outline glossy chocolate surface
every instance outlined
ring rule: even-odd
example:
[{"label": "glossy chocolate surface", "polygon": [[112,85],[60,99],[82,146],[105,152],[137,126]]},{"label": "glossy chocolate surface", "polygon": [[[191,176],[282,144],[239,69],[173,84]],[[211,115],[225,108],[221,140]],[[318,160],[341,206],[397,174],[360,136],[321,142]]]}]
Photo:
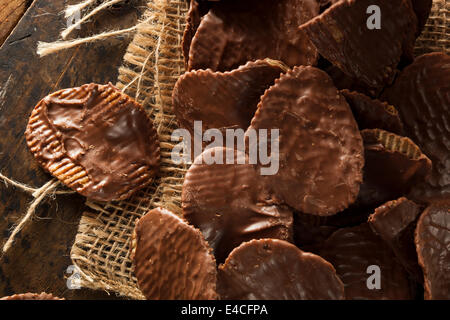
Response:
[{"label": "glossy chocolate surface", "polygon": [[352,78],[357,79],[369,87],[378,88],[391,83],[395,74],[395,70],[403,54],[411,57],[418,25],[416,16],[409,0],[382,0],[375,2],[380,9],[382,16],[382,28],[370,30],[367,26],[368,16],[366,12],[369,6],[374,4],[372,0],[343,0],[333,5],[319,16],[303,25],[300,30],[305,31],[321,55],[331,62]]},{"label": "glossy chocolate surface", "polygon": [[366,85],[358,79],[353,78],[345,73],[341,69],[333,64],[324,66],[323,70],[327,72],[328,75],[332,78],[335,85],[340,91],[346,89],[351,91],[355,91],[366,95],[373,98],[378,97],[381,92],[383,88],[374,88]]},{"label": "glossy chocolate surface", "polygon": [[192,40],[194,36],[201,21],[201,14],[199,4],[196,0],[190,0],[190,7],[186,16],[186,27],[183,36],[182,43],[182,47],[185,65],[187,69],[189,58],[189,52]]},{"label": "glossy chocolate surface", "polygon": [[133,250],[132,254],[138,285],[145,297],[150,300],[177,300],[181,299],[190,300],[209,300],[217,298],[216,287],[216,264],[210,248],[203,238],[200,231],[191,226],[168,210],[160,208],[155,208],[137,221],[133,237]]},{"label": "glossy chocolate surface", "polygon": [[296,67],[276,80],[274,85],[266,91],[262,98],[248,131],[267,129],[271,138],[270,129],[279,129],[279,169],[277,174],[265,177],[279,199],[299,211],[323,216],[332,215],[346,208],[355,201],[362,178],[362,169],[364,164],[362,138],[350,108],[344,98],[334,86],[332,81],[326,73],[315,67]]},{"label": "glossy chocolate surface", "polygon": [[302,251],[293,245],[285,241],[270,239],[261,239],[244,243],[232,252],[224,264],[219,267],[218,276],[218,288],[222,299],[255,300],[308,300],[317,299],[323,300],[334,299],[344,299],[344,288],[332,265],[319,256]]},{"label": "glossy chocolate surface", "polygon": [[234,70],[227,72],[214,72],[210,70],[198,70],[184,73],[177,81],[172,94],[174,112],[181,127],[187,129],[194,137],[194,121],[202,121],[203,132],[209,129],[217,129],[225,134],[225,130],[241,128],[245,131],[254,115],[261,97],[264,93],[282,73],[287,71],[287,67],[280,62],[268,59],[247,63]]},{"label": "glossy chocolate surface", "polygon": [[31,293],[15,294],[13,295],[0,298],[0,300],[64,300],[66,299],[56,297],[51,294],[50,294],[43,292],[39,294],[35,293]]},{"label": "glossy chocolate surface", "polygon": [[214,148],[206,151],[196,159],[194,163],[187,172],[183,186],[182,199],[183,216],[191,224],[201,230],[205,238],[213,249],[218,262],[223,262],[230,252],[243,242],[260,238],[275,238],[292,241],[292,229],[293,217],[291,209],[276,203],[261,177],[254,166],[249,164],[246,156],[242,154],[234,154],[234,163],[240,158],[248,164],[207,164],[204,160],[213,155],[226,155],[227,148]]},{"label": "glossy chocolate surface", "polygon": [[401,264],[414,280],[421,283],[423,282],[423,275],[418,263],[416,249],[414,243],[414,233],[422,208],[418,205],[404,197],[390,201],[375,209],[374,213],[369,216],[368,222],[373,231],[383,239],[391,248]]},{"label": "glossy chocolate surface", "polygon": [[[407,275],[401,264],[396,261],[396,258],[389,247],[383,241],[383,240],[374,234],[367,223],[358,226],[350,228],[343,228],[335,232],[325,243],[320,253],[322,257],[330,262],[335,267],[337,272],[344,284],[346,299],[353,300],[364,300],[368,299],[381,300],[412,299],[413,295]],[[380,269],[380,289],[370,289],[367,284],[369,278],[374,272],[367,273],[369,266],[378,266]],[[370,284],[375,284],[371,280]]]},{"label": "glossy chocolate surface", "polygon": [[188,70],[201,69],[211,69],[215,71],[225,71],[234,69],[248,61],[267,58],[282,61],[290,67],[301,65],[314,65],[317,61],[317,54],[316,50],[308,38],[298,27],[317,15],[319,11],[319,6],[316,0],[279,0],[275,1],[269,0],[228,0],[212,4],[211,10],[203,17],[192,41],[189,53]]},{"label": "glossy chocolate surface", "polygon": [[450,145],[449,141],[450,133],[450,56],[443,53],[431,53],[420,56],[411,65],[404,69],[392,87],[383,94],[383,98],[396,107],[404,124],[406,134],[410,137],[433,162],[433,169],[431,175],[425,182],[415,186],[410,196],[413,200],[424,201],[440,198],[444,199],[450,197]]},{"label": "glossy chocolate surface", "polygon": [[450,201],[448,200],[436,203],[427,208],[421,216],[418,222],[415,235],[416,247],[420,264],[423,270],[424,276],[425,299],[439,299],[450,300],[450,275],[449,271],[450,261]]},{"label": "glossy chocolate surface", "polygon": [[340,91],[342,95],[346,98],[347,102],[352,110],[360,130],[367,129],[381,129],[401,135],[403,134],[403,124],[402,124],[397,110],[392,106],[377,99],[373,99],[361,93],[345,89]]},{"label": "glossy chocolate surface", "polygon": [[29,148],[39,163],[47,170],[73,189],[90,199],[102,201],[118,200],[129,197],[132,193],[150,183],[155,176],[159,166],[159,142],[151,121],[139,104],[110,84],[106,85],[88,84],[81,87],[62,90],[54,93],[42,99],[33,111],[25,134]]}]

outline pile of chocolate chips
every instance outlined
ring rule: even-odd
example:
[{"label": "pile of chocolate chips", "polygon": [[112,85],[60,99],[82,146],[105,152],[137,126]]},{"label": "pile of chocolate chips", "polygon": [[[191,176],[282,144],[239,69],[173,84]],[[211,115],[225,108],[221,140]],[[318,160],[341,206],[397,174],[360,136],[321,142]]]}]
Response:
[{"label": "pile of chocolate chips", "polygon": [[[279,129],[279,169],[272,175],[261,175],[262,163],[250,164],[248,150],[228,149],[223,142],[205,150],[193,162],[183,183],[182,202],[183,220],[165,209],[155,208],[137,222],[133,240],[133,258],[139,286],[147,299],[450,299],[450,56],[443,53],[432,53],[414,57],[413,48],[430,12],[432,0],[259,0],[197,1],[191,0],[183,42],[183,49],[187,72],[178,79],[173,92],[173,108],[180,126],[195,136],[194,121],[202,121],[202,130],[216,129],[223,133],[230,129],[243,129],[245,141],[249,141],[250,131],[266,129],[270,138],[272,129]],[[207,159],[225,158],[225,154],[233,160],[224,164],[212,163]]]}]

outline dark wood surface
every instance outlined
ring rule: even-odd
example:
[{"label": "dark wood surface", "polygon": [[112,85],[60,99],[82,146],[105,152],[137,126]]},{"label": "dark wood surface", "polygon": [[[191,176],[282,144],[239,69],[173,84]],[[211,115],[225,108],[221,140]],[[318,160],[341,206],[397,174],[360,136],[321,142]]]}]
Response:
[{"label": "dark wood surface", "polygon": [[[80,1],[44,0],[34,0],[18,24],[0,48],[0,172],[17,181],[36,187],[41,186],[51,178],[35,162],[25,143],[24,132],[31,110],[42,97],[58,89],[76,86],[91,82],[104,83],[116,81],[117,71],[131,37],[123,37],[81,46],[42,58],[35,55],[37,41],[52,41],[58,38],[58,34],[67,24],[61,12],[67,3],[76,3]],[[98,292],[85,289],[77,290],[68,290],[66,286],[66,269],[71,263],[69,254],[77,229],[80,216],[84,208],[84,199],[77,195],[66,195],[46,200],[38,209],[33,222],[20,233],[13,247],[7,254],[0,257],[0,297],[14,293],[46,291],[69,299],[105,299],[114,297],[102,292]],[[31,196],[19,190],[0,184],[0,225],[1,245],[5,242],[15,224],[24,213],[32,200]],[[122,6],[113,8],[101,14],[77,31],[78,35],[85,36],[113,28],[127,27],[134,24],[141,10],[126,3]]]},{"label": "dark wood surface", "polygon": [[11,32],[32,2],[32,0],[0,0],[0,46]]}]

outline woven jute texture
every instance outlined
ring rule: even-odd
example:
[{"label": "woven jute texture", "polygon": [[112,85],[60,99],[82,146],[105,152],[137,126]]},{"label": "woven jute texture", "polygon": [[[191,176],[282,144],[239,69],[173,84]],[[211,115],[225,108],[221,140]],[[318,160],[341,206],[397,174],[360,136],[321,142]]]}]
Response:
[{"label": "woven jute texture", "polygon": [[436,52],[438,51],[450,54],[450,0],[434,0],[431,13],[423,32],[417,41],[415,51],[416,55],[432,52]]},{"label": "woven jute texture", "polygon": [[116,202],[106,204],[87,201],[87,206],[93,211],[83,213],[76,238],[71,251],[71,259],[81,273],[80,285],[84,287],[109,291],[135,299],[143,299],[144,297],[137,287],[130,257],[130,242],[135,220],[156,206],[161,206],[180,214],[181,188],[186,170],[185,165],[175,165],[171,160],[171,151],[176,142],[171,142],[171,135],[176,126],[175,118],[171,109],[171,96],[173,87],[177,79],[184,71],[184,62],[181,49],[181,43],[185,25],[185,18],[188,8],[188,2],[181,0],[152,0],[147,3],[148,8],[144,15],[143,20],[149,19],[147,23],[140,26],[126,52],[123,65],[119,70],[119,76],[116,86],[142,103],[156,126],[160,141],[161,157],[160,178],[155,181],[152,186],[140,192],[126,201]]},{"label": "woven jute texture", "polygon": [[[176,143],[171,141],[171,134],[177,127],[171,104],[172,89],[177,79],[184,71],[181,43],[185,25],[185,18],[188,8],[188,1],[178,0],[149,0],[147,10],[144,15],[144,20],[150,18],[148,22],[140,26],[125,55],[123,65],[120,69],[117,86],[143,104],[156,125],[160,140],[162,164],[160,178],[150,187],[140,192],[127,201],[106,204],[87,201],[87,206],[92,210],[83,214],[71,253],[71,259],[78,268],[81,276],[80,285],[87,288],[104,290],[134,299],[144,298],[137,286],[130,257],[130,246],[135,220],[156,206],[162,206],[180,215],[181,192],[184,175],[187,169],[186,165],[176,165],[171,160],[170,152]],[[449,53],[450,43],[450,0],[435,0],[430,18],[417,44],[416,54],[434,51],[444,51]]]}]

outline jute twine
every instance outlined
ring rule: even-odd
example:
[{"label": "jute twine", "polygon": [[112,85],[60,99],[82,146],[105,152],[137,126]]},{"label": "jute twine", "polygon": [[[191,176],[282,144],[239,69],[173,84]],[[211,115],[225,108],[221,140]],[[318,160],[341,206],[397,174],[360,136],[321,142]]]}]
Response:
[{"label": "jute twine", "polygon": [[[106,203],[85,202],[92,211],[83,213],[74,244],[71,251],[71,259],[80,271],[80,286],[88,288],[102,290],[135,299],[144,298],[137,286],[130,257],[130,246],[135,220],[156,206],[162,206],[180,215],[182,182],[187,169],[186,165],[176,165],[171,160],[171,150],[177,142],[171,141],[171,134],[177,127],[171,104],[171,93],[176,80],[184,71],[184,63],[181,47],[181,43],[185,25],[185,18],[188,8],[188,1],[178,0],[149,0],[142,21],[135,26],[122,30],[112,31],[86,38],[39,45],[38,52],[42,55],[48,54],[84,43],[100,40],[115,35],[136,32],[126,52],[123,65],[119,70],[117,87],[141,102],[153,120],[159,135],[161,151],[161,176],[149,187],[126,201]],[[423,32],[416,44],[416,55],[436,51],[450,53],[450,0],[434,0],[431,14]],[[12,181],[0,174],[0,179],[34,195],[33,210],[47,195],[65,191],[54,191],[58,184],[56,180],[52,180],[42,187],[37,189]],[[117,2],[109,0],[86,0],[77,5],[66,8],[66,15],[71,15],[73,10],[86,8],[96,4],[93,10],[103,5],[102,9]],[[63,39],[72,31],[62,32]],[[100,10],[90,12],[92,16]]]},{"label": "jute twine", "polygon": [[81,271],[81,286],[109,291],[135,299],[143,299],[144,297],[137,287],[130,257],[130,246],[135,220],[156,206],[161,206],[180,214],[181,196],[181,188],[187,167],[183,165],[175,165],[171,160],[171,150],[177,142],[171,142],[172,131],[177,129],[175,117],[172,111],[171,98],[172,90],[177,79],[184,71],[184,62],[181,49],[181,43],[185,25],[185,15],[188,9],[188,2],[180,0],[156,0],[148,2],[148,8],[143,17],[147,22],[140,25],[126,52],[123,65],[120,69],[117,86],[142,103],[153,120],[159,134],[161,153],[161,168],[160,178],[149,188],[137,194],[126,201],[104,204],[87,201],[86,205],[94,211],[83,213],[75,241],[71,251],[71,260]]},{"label": "jute twine", "polygon": [[53,179],[44,184],[42,187],[36,188],[15,181],[7,177],[0,173],[0,180],[4,182],[6,186],[12,186],[26,193],[29,193],[34,199],[30,204],[26,212],[18,223],[14,228],[11,233],[9,237],[3,246],[1,252],[3,254],[7,252],[11,248],[16,237],[21,230],[25,227],[28,222],[32,219],[36,209],[45,198],[49,196],[54,196],[58,194],[72,194],[76,192],[72,191],[56,191],[57,187],[61,184],[57,179]]},{"label": "jute twine", "polygon": [[[67,6],[64,13],[66,18],[75,20],[71,25],[61,31],[61,39],[50,43],[39,41],[37,44],[37,54],[42,57],[62,50],[67,49],[87,43],[103,40],[111,37],[130,34],[136,31],[140,24],[144,24],[148,22],[147,20],[143,20],[136,25],[124,29],[107,31],[84,38],[80,38],[68,40],[65,39],[76,29],[81,27],[81,25],[89,21],[92,17],[114,5],[129,1],[130,3],[137,2],[137,0],[86,0],[78,4]],[[74,19],[76,13],[80,16],[76,19]]]},{"label": "jute twine", "polygon": [[[129,256],[131,235],[133,230],[135,219],[156,206],[162,206],[177,213],[181,213],[181,188],[186,168],[174,165],[170,158],[170,151],[174,144],[170,139],[170,134],[175,128],[175,119],[171,109],[171,95],[173,86],[177,79],[184,71],[184,66],[181,48],[181,41],[185,23],[185,14],[188,8],[187,1],[149,1],[149,9],[146,15],[155,17],[139,29],[128,49],[124,59],[124,66],[119,69],[119,87],[129,84],[127,92],[138,97],[152,116],[157,126],[161,141],[163,175],[159,184],[140,194],[129,201],[114,205],[103,206],[88,202],[88,205],[98,213],[85,213],[82,218],[71,256],[73,261],[90,279],[81,278],[81,284],[85,287],[110,291],[132,298],[139,299],[143,297],[136,285],[136,281]],[[418,41],[416,50],[418,54],[434,51],[449,51],[449,31],[450,16],[448,16],[450,0],[435,0],[430,18],[423,33]]]},{"label": "jute twine", "polygon": [[[57,179],[53,179],[44,184],[42,187],[36,188],[31,187],[23,183],[17,182],[7,177],[0,173],[0,181],[4,182],[6,186],[12,186],[24,192],[31,194],[34,199],[30,204],[26,212],[13,229],[9,237],[2,247],[0,254],[5,254],[13,245],[15,238],[24,227],[30,222],[34,215],[36,209],[44,199],[51,195],[53,197],[58,194],[67,194],[74,193],[74,191],[55,191],[61,184]],[[68,5],[64,13],[66,18],[70,17],[79,12],[80,18],[77,22],[63,30],[61,33],[63,40],[75,29],[103,10],[121,2],[128,1],[136,1],[134,0],[85,0],[75,5]],[[118,35],[126,34],[137,30],[140,25],[149,21],[148,20],[144,20],[136,25],[126,29],[111,31],[85,38],[66,41],[61,40],[51,43],[38,42],[37,53],[42,56],[82,44],[99,40]],[[83,11],[84,13],[83,17],[80,16]]]}]

